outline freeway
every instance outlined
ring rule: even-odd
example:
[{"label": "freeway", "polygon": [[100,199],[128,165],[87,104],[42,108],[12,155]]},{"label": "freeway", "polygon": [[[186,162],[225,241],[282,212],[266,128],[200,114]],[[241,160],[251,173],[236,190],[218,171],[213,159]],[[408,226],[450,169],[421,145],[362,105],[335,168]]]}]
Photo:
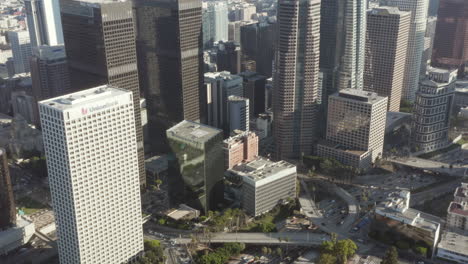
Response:
[{"label": "freeway", "polygon": [[431,171],[445,174],[451,176],[459,177],[464,176],[468,176],[468,168],[462,166],[456,165],[452,165],[452,168],[450,168],[450,164],[432,160],[418,158],[416,157],[410,157],[406,158],[392,158],[386,159],[395,164],[401,165],[413,168]]},{"label": "freeway", "polygon": [[410,206],[413,206],[421,204],[429,200],[439,197],[443,195],[451,192],[453,193],[456,188],[460,186],[462,180],[454,180],[456,181],[452,181],[436,186],[433,188],[417,193],[412,193],[411,196],[410,202]]},{"label": "freeway", "polygon": [[[318,246],[324,241],[329,239],[328,235],[308,232],[280,232],[278,233],[216,233],[212,234],[211,238],[201,238],[201,242],[220,243],[237,242],[241,242],[247,244],[279,245],[281,244],[288,245],[297,245]],[[191,238],[177,238],[175,243],[186,244],[191,242]]]}]

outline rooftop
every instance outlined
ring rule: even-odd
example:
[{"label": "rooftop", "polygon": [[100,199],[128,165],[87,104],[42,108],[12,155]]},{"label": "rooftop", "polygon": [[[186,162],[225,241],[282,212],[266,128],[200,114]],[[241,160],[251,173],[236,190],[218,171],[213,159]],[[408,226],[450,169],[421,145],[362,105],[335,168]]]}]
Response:
[{"label": "rooftop", "polygon": [[228,97],[228,101],[232,101],[232,102],[236,101],[239,102],[243,102],[247,101],[248,103],[249,99],[247,98],[241,97],[239,96],[231,95]]},{"label": "rooftop", "polygon": [[461,198],[466,199],[468,198],[468,183],[462,183],[460,187],[457,187],[455,191],[454,196]]},{"label": "rooftop", "polygon": [[371,104],[376,103],[382,100],[387,99],[387,97],[378,96],[378,94],[377,93],[360,90],[356,89],[352,89],[348,88],[349,89],[344,89],[332,95],[334,97],[350,99],[356,101],[365,102]]},{"label": "rooftop", "polygon": [[345,152],[355,155],[361,156],[367,153],[369,151],[352,149],[346,147],[341,144],[333,142],[329,140],[320,140],[319,144],[323,146],[324,146]]},{"label": "rooftop", "polygon": [[422,212],[408,207],[409,203],[410,192],[406,190],[401,190],[401,191],[390,193],[385,201],[376,206],[376,213],[383,216],[399,221],[412,226],[432,232],[436,232],[440,227],[441,219],[435,216],[428,214]]},{"label": "rooftop", "polygon": [[108,99],[118,95],[131,94],[131,92],[108,85],[103,85],[97,87],[73,93],[66,95],[53,98],[41,101],[40,104],[46,105],[52,108],[62,111],[80,106],[84,106],[85,104],[94,103],[104,99]]},{"label": "rooftop", "polygon": [[168,168],[168,160],[166,156],[155,156],[145,160],[145,169],[153,173],[160,173],[167,170]]},{"label": "rooftop", "polygon": [[255,136],[256,138],[256,134],[252,131],[241,131],[241,133],[237,134],[226,139],[222,142],[226,145],[232,145],[241,142],[243,142],[246,137],[251,136]]},{"label": "rooftop", "polygon": [[468,216],[468,204],[464,203],[451,202],[449,206],[448,211],[453,214],[456,214],[464,216]]},{"label": "rooftop", "polygon": [[368,9],[368,13],[370,13],[373,15],[410,15],[411,13],[412,12],[400,11],[398,7],[382,6],[380,7],[376,7],[369,10]]},{"label": "rooftop", "polygon": [[270,160],[265,158],[260,157],[256,159],[256,160],[238,165],[231,169],[235,174],[246,177],[255,182],[271,177],[272,177],[285,170],[292,169],[296,170],[296,166],[290,163],[283,161],[274,162]]},{"label": "rooftop", "polygon": [[222,130],[212,127],[191,121],[184,120],[167,130],[167,135],[173,137],[186,141],[189,141],[199,143],[203,143],[223,132]]},{"label": "rooftop", "polygon": [[463,254],[467,254],[468,250],[468,232],[465,231],[465,232],[457,230],[452,230],[448,229],[443,232],[441,236],[441,239],[438,245],[438,248],[457,253]]},{"label": "rooftop", "polygon": [[237,75],[232,74],[228,71],[222,71],[220,72],[208,72],[204,74],[205,79],[221,79],[228,80],[241,79],[241,77]]}]

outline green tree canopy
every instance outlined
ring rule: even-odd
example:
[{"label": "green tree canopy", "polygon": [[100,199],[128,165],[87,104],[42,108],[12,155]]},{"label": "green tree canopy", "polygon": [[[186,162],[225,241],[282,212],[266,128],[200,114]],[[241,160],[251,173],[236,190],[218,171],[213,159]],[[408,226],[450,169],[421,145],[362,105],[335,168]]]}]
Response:
[{"label": "green tree canopy", "polygon": [[398,252],[396,247],[392,246],[391,248],[387,249],[387,250],[383,259],[381,263],[382,264],[398,264]]}]

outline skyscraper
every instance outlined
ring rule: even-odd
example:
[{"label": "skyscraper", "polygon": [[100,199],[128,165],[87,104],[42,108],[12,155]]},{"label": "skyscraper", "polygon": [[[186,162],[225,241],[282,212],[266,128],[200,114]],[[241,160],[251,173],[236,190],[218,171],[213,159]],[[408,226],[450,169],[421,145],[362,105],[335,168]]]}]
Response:
[{"label": "skyscraper", "polygon": [[31,47],[30,39],[28,31],[9,31],[8,34],[8,38],[10,42],[12,50],[13,56],[14,66],[14,70],[16,74],[22,73],[26,73],[30,72],[30,66],[29,61],[32,52]]},{"label": "skyscraper", "polygon": [[223,180],[224,164],[222,144],[223,140],[223,134],[221,130],[194,122],[184,120],[175,126],[167,130],[167,135],[173,158],[169,163],[169,171],[172,176],[169,183],[170,194],[174,202],[180,202],[187,203],[191,206],[203,211],[206,213],[216,207],[218,203],[222,203],[223,199]]},{"label": "skyscraper", "polygon": [[232,95],[239,96],[243,96],[243,79],[239,76],[230,74],[229,72],[220,72],[210,73],[205,73],[205,78],[206,100],[207,104],[205,108],[206,124],[224,130],[227,136],[229,129],[228,97]]},{"label": "skyscraper", "polygon": [[235,130],[248,131],[249,129],[249,99],[237,96],[228,96],[229,122],[229,129],[230,133]]},{"label": "skyscraper", "polygon": [[241,26],[241,40],[242,54],[245,60],[254,60],[256,63],[256,72],[262,75],[270,77],[272,76],[272,68],[275,50],[275,43],[277,31],[276,29],[277,23],[260,22]]},{"label": "skyscraper", "polygon": [[319,156],[329,158],[333,158],[344,164],[358,168],[368,169],[377,158],[382,156],[383,150],[387,108],[387,98],[379,96],[376,93],[353,89],[345,89],[329,97],[326,139],[319,144],[317,150]]},{"label": "skyscraper", "polygon": [[119,89],[104,85],[40,102],[39,107],[46,154],[50,188],[57,226],[59,263],[126,263],[143,251],[143,236],[139,180],[138,155],[136,136],[136,129],[132,93],[123,89]]},{"label": "skyscraper", "polygon": [[445,147],[449,145],[450,114],[454,103],[455,83],[457,75],[457,70],[448,70],[428,67],[428,74],[425,79],[420,82],[420,86],[416,95],[416,100],[413,109],[412,136],[412,145],[415,151],[428,152],[434,151]]},{"label": "skyscraper", "polygon": [[62,26],[60,12],[59,0],[25,0],[26,15],[29,33],[32,47],[36,47],[42,45],[48,45],[52,46],[61,45],[64,43],[62,30]]},{"label": "skyscraper", "polygon": [[[59,46],[44,46],[33,47],[33,54],[30,61],[31,68],[32,88],[32,92],[36,102],[46,99],[66,94],[71,92],[71,87],[69,71],[65,53],[65,49],[63,45]],[[36,111],[36,116],[35,120],[39,121],[38,111]],[[34,125],[40,125],[39,123]]]},{"label": "skyscraper", "polygon": [[276,159],[298,158],[302,154],[311,154],[318,126],[318,90],[319,84],[318,80],[319,70],[320,6],[320,0],[303,0],[287,1],[279,0],[278,5],[278,37],[275,78],[273,110],[275,119],[274,132],[276,147]]},{"label": "skyscraper", "polygon": [[7,154],[5,149],[0,148],[0,231],[15,225],[16,223],[16,211],[12,188],[10,175],[9,172]]},{"label": "skyscraper", "polygon": [[144,165],[144,154],[143,135],[141,123],[139,79],[138,74],[132,5],[131,1],[102,1],[98,2],[91,0],[62,0],[61,5],[62,22],[67,59],[69,64],[71,80],[73,90],[80,90],[105,84],[109,84],[133,92],[133,103],[136,126],[136,134],[138,147],[139,159],[140,182],[144,186],[146,179]]},{"label": "skyscraper", "polygon": [[364,76],[364,90],[378,93],[379,96],[389,97],[388,110],[398,112],[400,108],[401,94],[405,69],[406,53],[407,49],[410,18],[410,12],[399,11],[397,7],[380,7],[368,10],[367,25],[366,56]]},{"label": "skyscraper", "polygon": [[145,93],[148,115],[148,122],[149,130],[152,136],[152,151],[158,153],[169,150],[165,131],[182,120],[200,121],[203,111],[200,99],[204,96],[200,94],[203,86],[203,59],[202,36],[202,8],[200,0],[174,0],[170,1],[156,0],[136,0],[135,5],[137,21],[137,33],[139,66],[142,88]]},{"label": "skyscraper", "polygon": [[403,82],[402,99],[410,102],[414,102],[417,89],[419,84],[421,60],[424,49],[424,38],[426,29],[428,6],[428,0],[383,0],[383,4],[397,7],[402,11],[410,11],[411,13],[410,27],[406,60],[405,73]]},{"label": "skyscraper", "polygon": [[324,89],[327,91],[323,93],[325,101],[327,96],[341,89],[350,88],[362,89],[363,76],[365,56],[366,13],[367,0],[323,0],[321,6],[320,37],[320,67],[324,75]]},{"label": "skyscraper", "polygon": [[228,40],[228,7],[226,2],[218,1],[213,1],[209,2],[203,2],[203,44],[205,47],[209,47],[215,42]]},{"label": "skyscraper", "polygon": [[438,12],[436,30],[432,58],[432,64],[437,67],[456,68],[468,60],[468,1],[464,0],[440,0]]}]

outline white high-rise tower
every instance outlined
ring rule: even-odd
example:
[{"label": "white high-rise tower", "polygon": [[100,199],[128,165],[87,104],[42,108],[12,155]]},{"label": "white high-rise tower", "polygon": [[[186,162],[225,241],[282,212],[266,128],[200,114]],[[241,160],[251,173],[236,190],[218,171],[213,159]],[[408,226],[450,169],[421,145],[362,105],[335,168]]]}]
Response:
[{"label": "white high-rise tower", "polygon": [[350,88],[357,89],[363,89],[363,79],[365,56],[366,23],[366,1],[362,0],[347,0],[343,11],[342,30],[345,31],[338,34],[343,34],[345,39],[342,43],[343,47],[339,48],[342,50],[342,56],[340,59],[338,79],[338,90]]},{"label": "white high-rise tower", "polygon": [[397,7],[402,11],[411,11],[410,31],[409,32],[408,45],[406,59],[406,65],[402,95],[402,99],[406,100],[410,102],[414,102],[417,90],[419,85],[421,60],[423,53],[425,40],[424,40],[427,22],[428,0],[384,0],[383,4]]},{"label": "white high-rise tower", "polygon": [[63,36],[59,0],[25,0],[25,4],[28,28],[32,47],[35,47],[43,45],[47,45],[52,46],[61,45],[64,43]]},{"label": "white high-rise tower", "polygon": [[105,85],[94,88],[42,101],[39,106],[48,170],[50,187],[57,226],[59,259],[61,264],[74,263],[127,263],[143,251],[143,237],[139,177],[137,147],[132,92],[115,88]]}]

